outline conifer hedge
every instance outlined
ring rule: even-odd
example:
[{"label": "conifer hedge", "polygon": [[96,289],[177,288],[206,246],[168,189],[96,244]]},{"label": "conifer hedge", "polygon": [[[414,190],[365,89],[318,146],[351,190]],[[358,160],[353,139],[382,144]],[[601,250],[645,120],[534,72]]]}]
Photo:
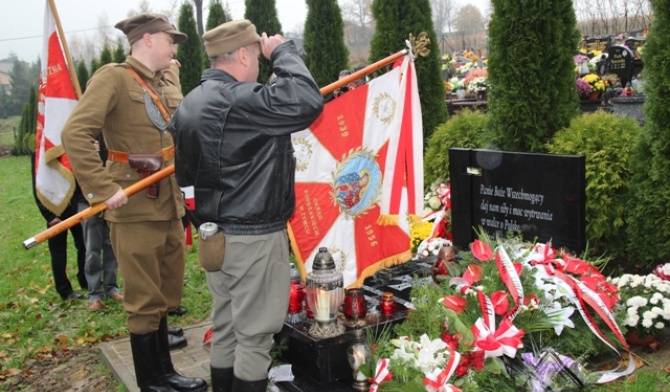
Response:
[{"label": "conifer hedge", "polygon": [[325,86],[337,80],[341,70],[348,68],[348,50],[344,42],[344,26],[340,8],[336,0],[307,0],[308,11],[305,24],[303,45],[306,53],[305,62],[319,87]]},{"label": "conifer hedge", "polygon": [[178,24],[178,30],[188,35],[186,40],[178,45],[176,59],[181,63],[180,76],[181,91],[184,96],[195,87],[199,85],[202,71],[202,61],[203,45],[202,40],[197,31],[196,22],[194,16],[194,9],[189,2],[184,2],[180,9]]},{"label": "conifer hedge", "polygon": [[580,38],[576,25],[576,19],[571,0],[524,1],[512,0],[492,0],[493,12],[489,26],[488,52],[489,56],[488,70],[491,87],[489,94],[489,107],[490,119],[488,128],[499,149],[506,151],[543,152],[545,143],[550,140],[554,133],[570,124],[570,120],[578,114],[579,103],[575,88],[575,78],[573,58]]},{"label": "conifer hedge", "polygon": [[670,262],[670,215],[669,211],[670,191],[670,109],[670,54],[667,43],[670,38],[670,0],[651,0],[654,15],[642,56],[644,65],[645,95],[645,122],[639,144],[636,146],[633,157],[630,197],[628,201],[627,232],[629,259],[650,266],[657,262]]}]

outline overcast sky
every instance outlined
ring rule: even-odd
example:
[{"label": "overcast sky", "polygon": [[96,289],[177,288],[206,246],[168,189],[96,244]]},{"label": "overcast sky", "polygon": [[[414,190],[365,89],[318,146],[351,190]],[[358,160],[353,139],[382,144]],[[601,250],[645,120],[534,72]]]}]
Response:
[{"label": "overcast sky", "polygon": [[[36,61],[41,53],[45,4],[48,0],[0,0],[0,60],[8,57],[10,53],[16,54],[20,59],[30,62]],[[129,11],[138,9],[142,0],[54,0],[68,44],[77,38],[81,40],[94,35],[98,30],[100,20],[106,20],[107,24],[112,26],[117,22],[126,18]],[[284,33],[302,29],[306,15],[307,9],[305,0],[276,0],[277,13]],[[174,4],[180,5],[182,0],[148,0],[153,12],[169,13]],[[244,18],[244,0],[221,0],[225,8],[227,4],[234,19]],[[484,1],[481,0],[461,1],[473,4]],[[178,8],[174,12],[176,25],[178,12]],[[348,2],[347,0],[337,0],[341,5]],[[209,5],[209,0],[203,0],[204,5]],[[206,21],[206,10],[203,19]]]}]

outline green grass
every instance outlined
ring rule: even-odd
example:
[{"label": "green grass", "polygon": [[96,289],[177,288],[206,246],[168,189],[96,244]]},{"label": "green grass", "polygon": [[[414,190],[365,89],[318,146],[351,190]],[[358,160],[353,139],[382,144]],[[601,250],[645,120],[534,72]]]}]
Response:
[{"label": "green grass", "polygon": [[[87,310],[87,301],[63,302],[53,286],[49,252],[45,242],[28,250],[24,249],[22,242],[45,229],[46,223],[36,207],[32,191],[29,156],[9,156],[0,159],[0,264],[0,374],[11,369],[21,369],[30,363],[38,353],[68,347],[94,345],[103,340],[127,336],[126,317],[121,304],[108,302],[109,307],[105,311],[92,313]],[[169,325],[186,325],[201,322],[207,318],[210,311],[211,297],[206,285],[204,271],[197,262],[197,253],[194,247],[187,254],[183,304],[189,311],[184,317],[169,317]],[[70,238],[68,269],[68,276],[77,290],[75,251]]]}]

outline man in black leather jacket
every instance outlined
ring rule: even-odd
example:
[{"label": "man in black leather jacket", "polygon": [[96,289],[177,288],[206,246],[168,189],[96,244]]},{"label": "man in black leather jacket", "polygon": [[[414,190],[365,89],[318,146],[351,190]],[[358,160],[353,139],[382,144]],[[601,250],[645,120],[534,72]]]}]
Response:
[{"label": "man in black leather jacket", "polygon": [[[203,38],[212,68],[204,71],[200,85],[187,95],[172,118],[170,128],[174,135],[176,150],[176,174],[180,186],[195,186],[195,214],[200,222],[214,222],[226,236],[221,268],[208,269],[207,280],[213,299],[213,335],[210,361],[213,391],[265,391],[273,336],[282,329],[289,298],[289,254],[286,227],[295,205],[294,184],[295,161],[290,134],[308,128],[322,112],[323,100],[318,87],[299,55],[293,42],[286,41],[281,35],[259,37],[254,26],[247,19],[225,23],[205,33]],[[261,53],[272,62],[276,80],[270,87],[258,83],[258,60]],[[199,248],[206,244],[201,240]],[[199,250],[202,264],[203,253]]]}]

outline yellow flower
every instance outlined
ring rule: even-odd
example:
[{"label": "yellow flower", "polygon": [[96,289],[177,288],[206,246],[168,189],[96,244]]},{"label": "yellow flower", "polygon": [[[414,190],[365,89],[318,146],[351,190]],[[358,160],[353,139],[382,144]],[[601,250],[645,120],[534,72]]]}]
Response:
[{"label": "yellow flower", "polygon": [[596,74],[591,73],[583,76],[582,79],[586,81],[590,84],[593,91],[601,92],[604,91],[606,86],[604,81]]},{"label": "yellow flower", "polygon": [[422,241],[430,236],[434,222],[426,221],[415,223],[410,225],[411,246],[413,250],[417,248]]}]

